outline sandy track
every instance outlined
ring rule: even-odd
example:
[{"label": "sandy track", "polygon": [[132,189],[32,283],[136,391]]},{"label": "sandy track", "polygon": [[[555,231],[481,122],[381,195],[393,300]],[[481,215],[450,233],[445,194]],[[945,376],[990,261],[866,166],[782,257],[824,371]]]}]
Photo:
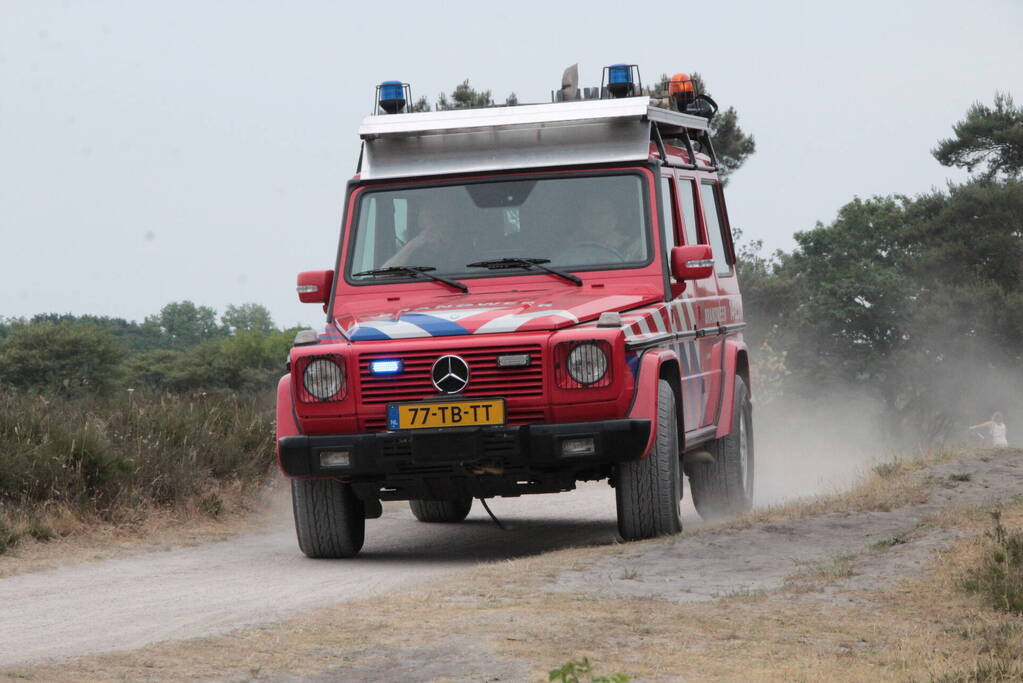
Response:
[{"label": "sandy track", "polygon": [[[272,530],[216,543],[68,567],[0,580],[0,666],[105,651],[131,649],[161,640],[193,638],[278,619],[298,611],[382,593],[484,562],[536,554],[562,547],[610,543],[616,540],[614,492],[605,483],[585,485],[572,493],[490,501],[492,508],[508,529],[498,530],[477,502],[467,522],[456,525],[427,525],[416,522],[405,506],[367,523],[367,542],[361,555],[353,561],[313,561],[299,553],[289,515],[282,516]],[[686,521],[696,523],[695,513],[690,509]]]},{"label": "sandy track", "polygon": [[[139,554],[0,579],[0,667],[55,658],[137,648],[156,641],[194,638],[273,621],[305,610],[392,591],[482,563],[538,554],[561,548],[615,543],[617,538],[614,491],[603,482],[584,484],[570,493],[492,500],[491,507],[507,528],[505,532],[495,527],[477,501],[467,522],[454,525],[427,525],[416,522],[404,504],[392,504],[381,519],[367,521],[367,542],[359,557],[351,561],[316,561],[305,558],[297,548],[289,505],[282,505],[270,529],[200,546]],[[758,474],[758,504],[774,503],[795,496],[838,487],[853,480],[863,463],[842,452],[829,459],[819,457],[795,471],[767,463]],[[683,503],[684,525],[689,529],[699,524],[687,489]]]},{"label": "sandy track", "polygon": [[[912,474],[913,479],[929,484],[930,491],[923,502],[864,512],[837,511],[778,523],[763,523],[685,538],[675,543],[632,544],[620,553],[588,563],[585,568],[563,573],[544,590],[598,598],[650,598],[682,603],[706,601],[737,593],[780,589],[799,572],[845,557],[855,576],[843,582],[843,589],[877,588],[920,571],[933,557],[935,550],[949,547],[961,532],[932,523],[944,510],[993,506],[1023,495],[1023,451],[997,449],[983,454],[967,453]],[[900,540],[883,554],[867,552],[873,544],[894,538]],[[630,569],[627,579],[623,579],[623,569]]]}]

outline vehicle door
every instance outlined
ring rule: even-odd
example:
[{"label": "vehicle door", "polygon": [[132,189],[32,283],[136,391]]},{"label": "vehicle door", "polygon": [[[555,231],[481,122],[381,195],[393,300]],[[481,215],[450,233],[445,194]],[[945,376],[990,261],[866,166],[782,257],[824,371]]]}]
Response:
[{"label": "vehicle door", "polygon": [[715,274],[701,280],[688,282],[685,289],[680,295],[682,312],[692,329],[704,331],[705,336],[684,343],[689,375],[688,384],[694,413],[687,421],[687,431],[701,429],[716,424],[721,386],[721,356],[723,338],[716,334],[717,325],[727,320],[727,301],[722,300],[719,278],[734,277],[734,259],[729,260],[723,247],[721,221],[718,203],[713,194],[706,197],[704,188],[713,188],[702,174],[679,172],[677,178],[677,189],[685,244],[706,244],[711,246],[715,261]]},{"label": "vehicle door", "polygon": [[[695,202],[693,189],[686,189],[676,170],[667,168],[662,170],[662,214],[665,218],[662,240],[667,261],[671,299],[669,305],[672,328],[677,332],[693,332],[696,328],[696,316],[693,300],[694,292],[702,291],[703,284],[690,281],[676,281],[670,274],[670,255],[672,247],[698,243],[695,231]],[[682,414],[685,430],[689,432],[698,429],[705,420],[707,397],[707,384],[703,369],[698,341],[690,338],[677,341],[672,345],[680,361],[682,398]]]},{"label": "vehicle door", "polygon": [[715,263],[715,275],[701,283],[700,302],[695,304],[698,327],[707,332],[700,342],[700,355],[708,382],[707,409],[703,425],[717,424],[724,379],[725,336],[716,332],[718,327],[735,322],[740,315],[741,307],[736,275],[736,257],[721,186],[717,179],[708,177],[693,180],[698,189],[697,196],[701,221],[701,239],[711,246]]}]

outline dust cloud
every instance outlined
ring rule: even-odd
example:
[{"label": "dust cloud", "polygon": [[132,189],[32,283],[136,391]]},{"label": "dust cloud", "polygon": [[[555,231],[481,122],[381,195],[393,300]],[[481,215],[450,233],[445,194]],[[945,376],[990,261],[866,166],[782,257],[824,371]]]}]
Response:
[{"label": "dust cloud", "polygon": [[[992,351],[954,360],[939,359],[927,367],[903,368],[905,385],[916,390],[904,393],[893,410],[877,393],[871,394],[861,387],[803,391],[790,379],[783,392],[754,390],[755,472],[755,502],[758,507],[847,490],[879,463],[911,458],[923,451],[945,448],[970,448],[990,446],[987,430],[969,431],[968,426],[988,421],[996,410],[1002,412],[1007,425],[1009,445],[1018,445],[1023,439],[1023,368]],[[914,381],[910,373],[924,373],[924,381]]]},{"label": "dust cloud", "polygon": [[754,406],[755,458],[755,505],[763,507],[797,499],[838,492],[849,488],[862,478],[876,463],[897,458],[898,451],[884,436],[879,401],[848,390],[824,402],[807,399],[770,401],[766,406]]}]

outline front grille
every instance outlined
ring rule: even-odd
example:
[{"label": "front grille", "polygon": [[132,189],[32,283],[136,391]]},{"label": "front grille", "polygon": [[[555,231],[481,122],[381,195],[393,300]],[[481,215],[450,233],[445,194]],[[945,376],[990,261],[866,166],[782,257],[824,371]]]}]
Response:
[{"label": "front grille", "polygon": [[[460,356],[468,363],[470,370],[469,384],[465,390],[451,398],[474,397],[503,397],[507,399],[507,421],[509,425],[517,425],[544,422],[544,410],[531,400],[529,406],[518,407],[518,399],[543,398],[543,354],[541,345],[519,345],[515,346],[485,347],[390,353],[364,353],[359,355],[359,377],[363,428],[369,431],[380,431],[386,429],[385,404],[394,402],[415,401],[443,396],[432,384],[431,371],[434,362],[442,356],[451,354]],[[370,372],[370,363],[375,360],[400,359],[403,367],[401,375],[375,375]],[[496,362],[499,355],[529,353],[530,365],[519,368],[499,368]]]}]

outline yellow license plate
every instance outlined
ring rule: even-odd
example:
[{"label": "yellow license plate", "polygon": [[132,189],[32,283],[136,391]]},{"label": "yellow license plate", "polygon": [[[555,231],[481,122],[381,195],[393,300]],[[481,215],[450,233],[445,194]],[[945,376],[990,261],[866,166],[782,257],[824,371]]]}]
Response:
[{"label": "yellow license plate", "polygon": [[486,425],[501,425],[505,423],[505,404],[503,399],[485,399],[472,401],[465,400],[445,402],[437,401],[402,404],[391,404],[387,406],[388,429],[414,429],[452,427],[466,427]]}]

